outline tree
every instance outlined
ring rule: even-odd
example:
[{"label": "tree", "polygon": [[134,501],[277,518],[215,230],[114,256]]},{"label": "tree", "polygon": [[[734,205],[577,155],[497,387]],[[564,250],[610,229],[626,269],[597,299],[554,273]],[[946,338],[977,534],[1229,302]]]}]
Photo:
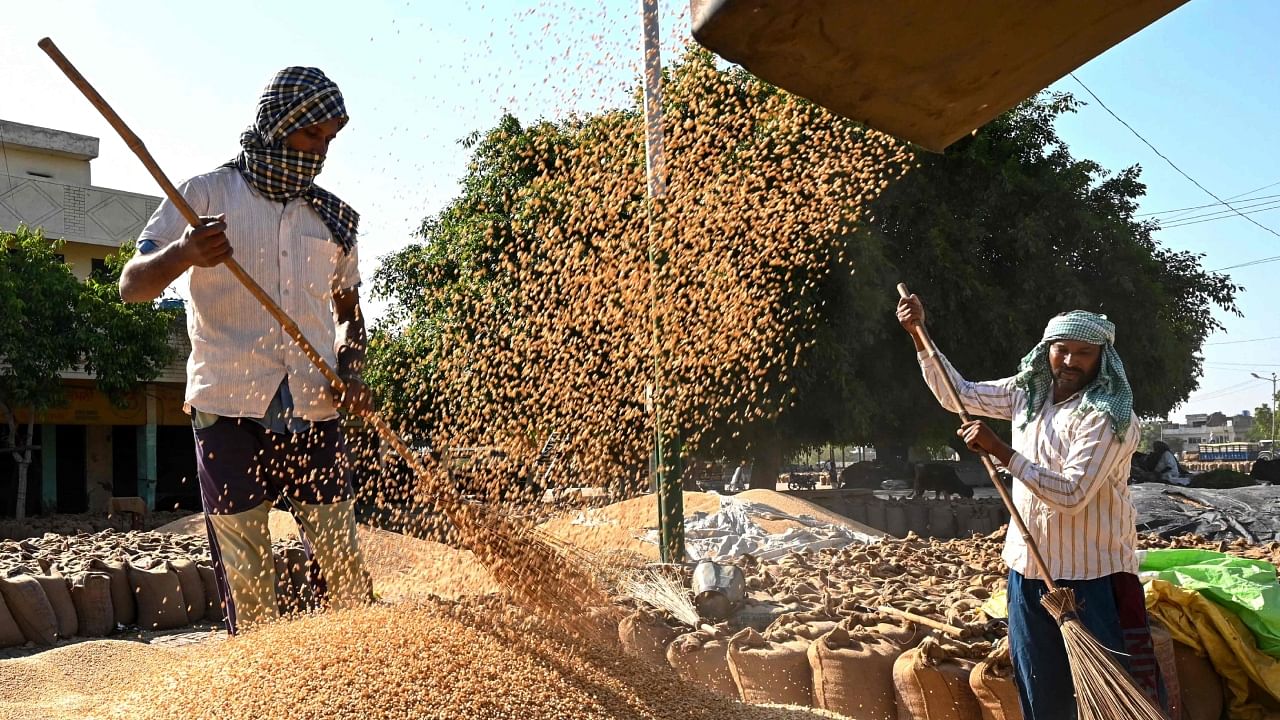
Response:
[{"label": "tree", "polygon": [[[695,450],[716,451],[708,428],[744,427],[758,418],[775,416],[791,395],[790,372],[818,313],[816,285],[831,268],[838,237],[860,218],[864,204],[903,171],[904,146],[766,85],[742,71],[720,72],[709,54],[694,52],[670,69],[666,90],[668,183],[674,190],[662,204],[646,200],[642,117],[634,108],[530,127],[506,117],[492,131],[471,137],[473,162],[458,199],[423,226],[424,245],[398,253],[375,278],[375,292],[404,303],[389,323],[378,328],[370,377],[391,404],[400,403],[435,434],[429,444],[501,443],[513,453],[526,453],[552,432],[565,436],[580,473],[602,477],[642,468],[654,433]],[[432,352],[414,357],[403,351],[413,345]]]},{"label": "tree", "polygon": [[[1272,406],[1266,405],[1259,405],[1254,412],[1254,421],[1247,436],[1247,440],[1254,441],[1271,440],[1276,429],[1274,425]],[[1280,401],[1280,394],[1276,395],[1275,401]]]},{"label": "tree", "polygon": [[[1020,105],[940,155],[918,153],[904,161],[899,148],[736,70],[720,71],[696,52],[667,70],[668,135],[675,172],[673,204],[666,209],[661,289],[674,288],[666,328],[678,328],[688,344],[661,354],[676,395],[685,391],[689,450],[717,457],[755,457],[765,476],[795,450],[829,444],[874,444],[881,456],[905,454],[907,444],[955,446],[955,420],[939,409],[920,378],[910,343],[893,318],[896,282],[904,281],[925,299],[935,340],[969,377],[1004,377],[1037,341],[1049,316],[1076,307],[1106,312],[1119,327],[1117,344],[1134,386],[1139,416],[1162,416],[1197,387],[1202,341],[1218,327],[1214,307],[1233,312],[1236,288],[1227,277],[1204,270],[1195,254],[1167,250],[1152,237],[1157,226],[1133,216],[1144,189],[1137,166],[1112,174],[1094,162],[1074,158],[1053,127],[1056,118],[1079,105],[1067,95],[1041,95]],[[524,126],[509,116],[490,132],[473,136],[474,160],[457,201],[423,225],[424,244],[396,254],[380,272],[374,289],[395,302],[394,322],[374,333],[390,361],[381,371],[406,407],[436,404],[461,389],[441,384],[437,362],[447,346],[478,348],[515,361],[506,373],[475,372],[485,382],[525,387],[532,368],[564,361],[543,345],[525,355],[510,352],[526,330],[540,327],[546,293],[593,272],[628,284],[648,276],[616,251],[619,241],[643,248],[639,115],[633,108],[564,123]],[[578,315],[557,315],[578,334],[554,337],[613,362],[635,362],[603,339],[622,326],[594,326],[583,319],[616,321],[608,302],[573,306]],[[604,366],[586,369],[610,380],[578,386],[618,406],[636,389]],[[865,145],[886,162],[849,167],[823,162]],[[718,324],[684,308],[703,302],[732,322]],[[638,432],[634,414],[599,432]],[[599,265],[601,256],[625,263],[630,275]],[[704,358],[727,351],[737,363],[707,363]],[[753,362],[741,344],[752,342],[765,362]],[[901,161],[912,166],[903,178],[893,167]],[[745,311],[731,310],[726,299],[740,299]],[[691,238],[697,234],[719,234],[712,243]]]},{"label": "tree", "polygon": [[1219,326],[1212,313],[1215,307],[1234,313],[1237,288],[1226,276],[1204,270],[1198,255],[1165,249],[1152,237],[1157,225],[1135,218],[1136,203],[1145,191],[1136,166],[1111,174],[1093,161],[1074,158],[1054,128],[1055,119],[1079,106],[1071,96],[1042,94],[1021,104],[941,154],[917,154],[915,168],[874,201],[870,219],[848,237],[852,272],[833,272],[824,287],[827,312],[815,332],[816,342],[796,373],[801,382],[794,402],[776,422],[755,432],[794,447],[824,443],[873,443],[879,451],[909,444],[947,442],[960,450],[953,433],[957,421],[939,408],[920,378],[911,345],[893,318],[894,283],[904,281],[925,300],[933,336],[942,350],[968,378],[994,378],[1012,375],[1021,357],[1037,343],[1049,316],[1075,307],[1102,312],[1117,324],[1117,345],[1135,391],[1135,411],[1142,417],[1163,416],[1198,387],[1201,343]]},{"label": "tree", "polygon": [[[7,445],[18,467],[15,514],[19,519],[25,515],[28,469],[32,459],[35,417],[42,411],[63,402],[62,372],[79,367],[96,377],[99,388],[117,403],[136,383],[154,378],[174,355],[167,339],[176,313],[148,305],[129,305],[121,302],[115,285],[130,250],[128,246],[107,260],[107,270],[81,284],[55,254],[60,243],[47,241],[40,231],[20,226],[15,233],[0,232],[0,285],[0,411],[8,426]],[[26,409],[25,436],[19,434],[18,410]]]}]

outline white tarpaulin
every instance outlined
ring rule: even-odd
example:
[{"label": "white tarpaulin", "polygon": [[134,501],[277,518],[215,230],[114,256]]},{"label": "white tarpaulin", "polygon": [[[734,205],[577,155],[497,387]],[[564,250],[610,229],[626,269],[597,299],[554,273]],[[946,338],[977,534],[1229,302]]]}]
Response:
[{"label": "white tarpaulin", "polygon": [[[867,544],[877,542],[879,538],[819,520],[807,515],[792,515],[781,512],[767,505],[721,496],[719,511],[714,513],[699,512],[685,519],[685,539],[688,556],[692,560],[710,559],[715,560],[749,554],[761,559],[775,559],[793,551],[843,547],[852,543]],[[779,533],[769,533],[756,520],[787,521],[794,525]],[[658,541],[657,530],[651,530],[642,539],[655,545]]]}]

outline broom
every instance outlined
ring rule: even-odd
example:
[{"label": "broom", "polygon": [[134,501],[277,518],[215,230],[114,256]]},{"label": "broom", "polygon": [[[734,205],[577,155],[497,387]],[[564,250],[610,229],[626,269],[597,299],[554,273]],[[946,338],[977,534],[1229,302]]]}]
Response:
[{"label": "broom", "polygon": [[[983,465],[1029,550],[1035,564],[1048,589],[1040,603],[1060,625],[1077,699],[1078,717],[1082,720],[1166,720],[1165,716],[1137,686],[1130,675],[1115,659],[1110,651],[1091,635],[1079,618],[1079,608],[1072,589],[1057,585],[1049,572],[1037,544],[1029,532],[1008,491],[998,477],[993,461],[986,453],[978,453]],[[943,372],[942,376],[948,395],[965,423],[972,419],[966,410],[950,374]],[[925,328],[917,323],[911,330],[930,358],[939,354]],[[904,284],[899,283],[897,289],[903,299],[911,295]]]},{"label": "broom", "polygon": [[[604,605],[604,595],[589,574],[582,572],[578,563],[566,562],[565,553],[555,547],[547,537],[524,524],[519,524],[477,504],[464,502],[455,489],[440,481],[441,472],[433,473],[376,411],[368,410],[360,414],[411,468],[417,480],[419,494],[435,503],[456,528],[459,542],[473,552],[496,579],[530,607],[558,615],[571,616],[583,608]],[[198,215],[177,190],[136,135],[48,37],[37,43],[125,141],[190,225],[196,227],[202,223]],[[232,257],[223,264],[260,303],[319,370],[339,397],[346,392],[346,384],[302,333],[297,324]]]}]

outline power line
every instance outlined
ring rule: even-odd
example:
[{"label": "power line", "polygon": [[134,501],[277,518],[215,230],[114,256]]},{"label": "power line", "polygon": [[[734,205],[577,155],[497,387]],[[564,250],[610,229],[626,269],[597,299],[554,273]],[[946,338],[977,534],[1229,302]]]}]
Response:
[{"label": "power line", "polygon": [[1185,218],[1181,220],[1172,221],[1168,224],[1160,223],[1160,229],[1171,229],[1213,221],[1232,218],[1236,215],[1250,215],[1280,208],[1280,201],[1272,201],[1264,204],[1264,207],[1248,206],[1257,208],[1243,212],[1223,211]]},{"label": "power line", "polygon": [[[1209,203],[1203,205],[1157,211],[1153,212],[1139,213],[1135,214],[1134,217],[1147,217],[1179,214],[1197,210],[1220,207],[1222,203]],[[1251,197],[1245,197],[1241,195],[1228,198],[1228,200],[1242,199],[1246,202],[1250,202],[1275,198],[1280,198],[1280,194],[1270,194]],[[1186,218],[1173,218],[1180,220]]]},{"label": "power line", "polygon": [[1231,209],[1251,223],[1273,235],[1280,238],[1280,234],[1266,226],[1238,211],[1234,207],[1201,184],[1180,168],[1137,131],[1114,112],[1086,85],[1073,73],[1069,73],[1071,77],[1106,111],[1180,174],[1218,202]]},{"label": "power line", "polygon": [[1234,265],[1224,267],[1213,270],[1210,272],[1216,272],[1270,263],[1273,262],[1280,261],[1280,256],[1273,256],[1271,257],[1258,259]]},{"label": "power line", "polygon": [[[1231,216],[1233,210],[1215,209],[1196,214],[1186,214],[1177,218],[1153,218],[1155,222],[1160,222],[1162,226],[1174,225],[1217,216]],[[1265,196],[1257,198],[1250,198],[1242,201],[1235,208],[1241,211],[1272,206],[1280,203],[1280,195],[1274,196]]]},{"label": "power line", "polygon": [[1264,363],[1244,362],[1212,361],[1213,364],[1218,365],[1252,367],[1280,367],[1280,363]]},{"label": "power line", "polygon": [[1204,345],[1219,345],[1238,344],[1260,342],[1280,339],[1280,336],[1272,336],[1268,337],[1251,339],[1227,341],[1223,341],[1204,343]]}]

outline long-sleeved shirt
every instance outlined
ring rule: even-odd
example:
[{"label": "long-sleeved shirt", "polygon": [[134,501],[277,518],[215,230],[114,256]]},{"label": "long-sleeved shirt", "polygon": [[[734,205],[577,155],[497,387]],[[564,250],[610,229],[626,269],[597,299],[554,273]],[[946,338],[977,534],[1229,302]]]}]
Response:
[{"label": "long-sleeved shirt", "polygon": [[[1012,377],[986,382],[967,382],[943,356],[931,357],[921,351],[919,359],[925,380],[941,403],[952,412],[957,411],[947,394],[942,372],[949,373],[969,414],[1013,421],[1012,447],[1015,451],[1007,465],[1014,480],[1012,497],[1054,580],[1095,579],[1119,572],[1138,573],[1136,514],[1128,489],[1129,463],[1140,437],[1138,418],[1132,417],[1123,437],[1117,435],[1107,414],[1096,411],[1080,411],[1081,393],[1055,404],[1052,393],[1024,426],[1029,398]],[[1003,558],[1010,567],[1027,577],[1042,578],[1020,533],[1011,522],[1006,538]]]}]

